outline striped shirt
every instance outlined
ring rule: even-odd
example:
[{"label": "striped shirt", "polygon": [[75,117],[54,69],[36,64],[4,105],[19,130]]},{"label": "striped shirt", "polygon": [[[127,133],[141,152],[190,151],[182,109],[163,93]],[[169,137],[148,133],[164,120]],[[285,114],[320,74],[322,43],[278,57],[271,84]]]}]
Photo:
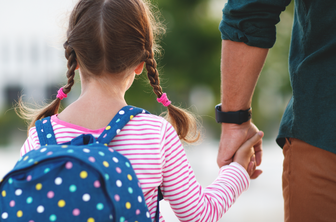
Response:
[{"label": "striped shirt", "polygon": [[[194,173],[189,163],[181,142],[174,128],[164,118],[150,114],[139,114],[129,121],[113,140],[110,142],[109,146],[127,157],[130,161],[140,182],[152,219],[154,219],[156,211],[158,188],[160,186],[165,200],[169,202],[173,210],[180,221],[202,221],[207,222],[219,220],[222,216],[231,206],[239,195],[249,187],[249,176],[244,168],[239,164],[234,162],[221,168],[218,176],[214,182],[206,188],[202,188],[196,180]],[[62,121],[55,114],[51,119],[57,143],[62,143],[67,142],[82,134],[92,134],[97,139],[104,129],[92,130]],[[35,127],[30,129],[28,138],[21,149],[21,156],[33,149],[38,149],[40,145],[37,133]],[[164,222],[164,218],[160,214],[160,222]]]}]

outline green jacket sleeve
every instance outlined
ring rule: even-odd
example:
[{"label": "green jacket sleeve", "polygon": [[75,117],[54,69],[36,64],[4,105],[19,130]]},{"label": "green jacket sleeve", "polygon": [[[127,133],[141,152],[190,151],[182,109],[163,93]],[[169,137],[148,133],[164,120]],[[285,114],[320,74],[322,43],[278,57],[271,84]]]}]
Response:
[{"label": "green jacket sleeve", "polygon": [[291,0],[228,0],[228,1],[223,10],[223,16],[219,28],[223,40],[229,40],[239,42],[243,42],[248,45],[263,48],[270,48],[274,45],[276,37],[276,29],[275,25],[280,21],[279,15],[284,10]]}]

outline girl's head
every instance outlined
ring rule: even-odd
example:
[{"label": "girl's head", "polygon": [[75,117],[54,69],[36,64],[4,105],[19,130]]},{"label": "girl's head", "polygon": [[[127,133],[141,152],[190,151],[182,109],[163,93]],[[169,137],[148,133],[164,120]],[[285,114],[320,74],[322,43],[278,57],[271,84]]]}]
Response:
[{"label": "girl's head", "polygon": [[[66,85],[62,88],[65,94],[69,93],[74,83],[75,69],[79,67],[84,78],[98,78],[102,75],[116,75],[121,73],[128,68],[137,66],[144,61],[148,78],[155,94],[160,98],[163,93],[160,85],[159,74],[156,67],[157,66],[154,56],[154,50],[156,49],[155,38],[164,29],[159,26],[151,12],[147,3],[142,0],[80,0],[73,10],[70,16],[66,42],[64,44],[65,54],[68,70],[66,75],[68,80]],[[196,130],[196,126],[194,121],[190,114],[172,105],[168,105],[168,118],[177,131],[181,139],[188,141],[193,141],[193,139],[188,139],[191,129]],[[31,125],[34,126],[35,120],[58,113],[58,109],[60,104],[60,99],[56,98],[53,102],[40,113],[33,121]],[[196,131],[193,131],[195,136],[198,138]]]}]

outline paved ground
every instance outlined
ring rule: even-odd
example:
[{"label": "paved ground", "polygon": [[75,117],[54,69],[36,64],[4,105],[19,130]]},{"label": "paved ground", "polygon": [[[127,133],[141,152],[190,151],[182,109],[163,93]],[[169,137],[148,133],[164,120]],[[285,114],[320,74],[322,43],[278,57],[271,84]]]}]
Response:
[{"label": "paved ground", "polygon": [[[241,196],[229,211],[224,216],[220,221],[225,222],[283,222],[283,202],[281,190],[281,181],[282,163],[283,159],[282,150],[273,142],[264,142],[264,153],[263,162],[260,168],[265,172],[256,180],[252,180],[249,190],[241,195]],[[188,147],[186,149],[189,160],[195,172],[197,178],[203,186],[209,185],[216,177],[218,172],[218,168],[216,164],[217,144],[216,142],[203,142],[201,145]],[[15,145],[16,148],[0,148],[0,180],[14,165],[16,160],[19,156],[19,146]],[[171,210],[168,203],[161,201],[161,210],[167,222],[179,222]]]}]

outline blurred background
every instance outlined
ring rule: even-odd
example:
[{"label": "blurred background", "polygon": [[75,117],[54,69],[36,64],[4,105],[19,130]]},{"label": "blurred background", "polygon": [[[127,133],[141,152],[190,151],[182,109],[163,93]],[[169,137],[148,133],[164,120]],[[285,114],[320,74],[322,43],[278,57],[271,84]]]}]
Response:
[{"label": "blurred background", "polygon": [[[14,165],[27,134],[26,123],[15,114],[13,106],[21,95],[26,103],[40,105],[48,102],[55,98],[59,88],[66,83],[66,62],[62,45],[65,41],[67,18],[76,0],[0,0],[0,179]],[[203,142],[186,148],[189,159],[201,184],[205,186],[211,183],[217,175],[216,157],[221,125],[216,123],[214,116],[214,106],[220,102],[220,66],[221,38],[218,28],[225,0],[155,0],[153,2],[161,12],[161,18],[166,27],[166,34],[160,39],[161,55],[157,58],[162,87],[174,104],[189,109],[201,117],[203,128]],[[258,180],[252,181],[250,190],[244,194],[221,221],[283,221],[281,186],[282,150],[274,143],[282,113],[292,94],[288,74],[288,55],[293,15],[293,3],[281,15],[281,21],[277,26],[277,42],[270,52],[256,88],[253,99],[253,120],[258,127],[265,132],[263,174]],[[126,94],[126,101],[130,104],[144,108],[155,114],[160,114],[164,109],[155,100],[155,96],[145,75],[140,75]],[[75,100],[80,92],[79,78],[63,105],[63,107]],[[167,204],[163,203],[163,211],[168,221],[176,221]]]}]

